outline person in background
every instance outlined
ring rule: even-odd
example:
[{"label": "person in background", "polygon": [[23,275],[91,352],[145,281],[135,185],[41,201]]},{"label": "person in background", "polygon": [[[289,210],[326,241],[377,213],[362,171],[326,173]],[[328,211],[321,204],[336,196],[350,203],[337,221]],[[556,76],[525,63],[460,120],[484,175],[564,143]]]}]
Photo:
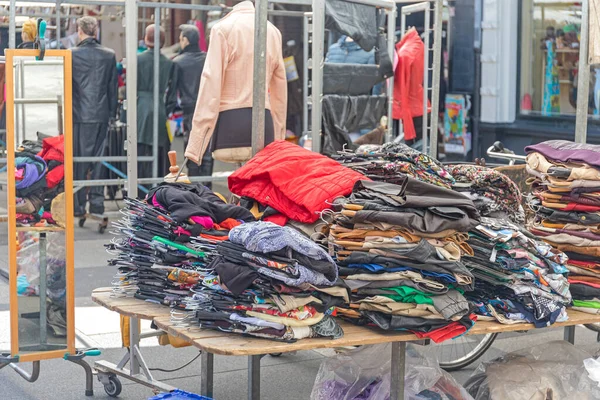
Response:
[{"label": "person in background", "polygon": [[37,22],[33,19],[29,19],[23,23],[21,35],[22,43],[18,45],[17,49],[34,49],[34,46],[37,35]]},{"label": "person in background", "polygon": [[[178,79],[176,87],[183,113],[184,148],[187,148],[194,113],[198,96],[199,87],[206,57],[206,53],[200,50],[199,45],[200,34],[197,26],[185,24],[180,26],[181,33],[179,39],[181,48],[181,52],[173,61],[177,69]],[[205,152],[201,166],[191,163],[187,163],[188,173],[189,176],[212,176],[213,161],[211,152]],[[205,185],[210,188],[212,183],[208,182]]]},{"label": "person in background", "polygon": [[[75,157],[102,157],[104,153],[110,122],[116,118],[118,102],[118,81],[115,52],[103,46],[97,40],[98,22],[94,17],[85,16],[77,20],[79,43],[72,51],[73,134],[73,153]],[[74,208],[76,217],[86,214],[86,195],[90,204],[89,209],[90,214],[104,214],[104,187],[91,187],[88,192],[83,189],[75,193]],[[74,162],[74,180],[86,180],[90,171],[92,180],[101,179],[102,165],[100,161],[94,162]]]},{"label": "person in background", "polygon": [[[138,156],[153,156],[154,118],[154,73],[155,27],[153,23],[146,28],[144,41],[148,49],[138,55],[137,88],[137,104]],[[159,54],[159,61],[158,138],[158,176],[163,176],[168,173],[169,164],[167,156],[171,141],[168,134],[166,123],[168,115],[173,112],[177,103],[177,94],[173,85],[177,82],[177,71],[172,61],[162,54]],[[139,162],[139,178],[145,178],[152,177],[153,171],[151,162]],[[159,50],[164,45],[165,37],[165,30],[161,27],[159,31]]]}]

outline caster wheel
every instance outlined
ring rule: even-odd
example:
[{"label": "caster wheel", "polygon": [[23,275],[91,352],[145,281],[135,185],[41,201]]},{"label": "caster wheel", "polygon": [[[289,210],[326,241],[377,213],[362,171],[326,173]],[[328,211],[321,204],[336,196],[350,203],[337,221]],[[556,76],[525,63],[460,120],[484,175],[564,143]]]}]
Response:
[{"label": "caster wheel", "polygon": [[104,231],[105,233],[107,227],[103,225],[99,225],[98,230],[98,231],[100,234],[104,234]]},{"label": "caster wheel", "polygon": [[83,227],[86,221],[86,219],[85,218],[81,218],[78,223],[79,227]]},{"label": "caster wheel", "polygon": [[104,389],[108,396],[113,397],[118,397],[122,390],[122,385],[120,381],[115,375],[109,377],[109,383],[104,385]]},{"label": "caster wheel", "polygon": [[269,355],[272,357],[279,357],[283,354],[281,353],[270,353]]}]

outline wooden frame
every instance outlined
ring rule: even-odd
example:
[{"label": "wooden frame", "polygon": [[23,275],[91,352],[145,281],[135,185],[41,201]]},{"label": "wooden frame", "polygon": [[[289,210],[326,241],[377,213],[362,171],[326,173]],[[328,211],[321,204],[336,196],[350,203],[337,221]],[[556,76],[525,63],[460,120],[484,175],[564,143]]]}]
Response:
[{"label": "wooden frame", "polygon": [[66,296],[67,334],[66,349],[31,353],[19,355],[19,346],[17,278],[17,244],[15,239],[17,235],[16,216],[16,184],[14,179],[15,161],[14,149],[16,148],[15,138],[14,87],[14,57],[34,57],[39,56],[39,50],[6,50],[6,104],[7,152],[8,229],[9,242],[8,247],[8,257],[10,277],[9,286],[10,295],[11,351],[13,356],[19,356],[19,362],[25,362],[56,358],[62,358],[67,354],[75,354],[76,350],[75,346],[74,278],[73,185],[72,92],[72,53],[68,50],[46,50],[45,56],[63,58],[64,104],[64,186],[66,215],[65,240],[66,272]]}]

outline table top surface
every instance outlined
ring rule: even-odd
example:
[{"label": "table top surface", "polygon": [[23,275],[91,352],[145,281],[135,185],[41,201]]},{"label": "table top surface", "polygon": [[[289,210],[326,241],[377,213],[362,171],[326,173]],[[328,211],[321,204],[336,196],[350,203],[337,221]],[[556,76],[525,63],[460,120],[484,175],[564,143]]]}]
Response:
[{"label": "table top surface", "polygon": [[[392,332],[382,330],[372,327],[364,327],[356,326],[344,321],[338,321],[344,331],[344,337],[336,340],[321,338],[299,340],[293,343],[280,342],[272,340],[248,337],[236,334],[192,327],[176,327],[170,320],[170,308],[165,306],[156,304],[133,298],[112,297],[112,288],[100,288],[93,291],[92,296],[93,301],[108,309],[125,316],[143,319],[153,320],[158,327],[171,335],[185,340],[191,343],[196,347],[213,354],[242,356],[289,352],[322,348],[333,348],[347,346],[367,345],[394,342],[405,342],[421,340],[417,336],[409,332],[396,331]],[[467,334],[474,335],[520,331],[526,331],[535,329],[534,324],[522,324],[504,325],[497,322],[478,321]],[[569,321],[552,324],[552,328],[572,326],[582,324],[600,323],[600,315],[593,315],[568,309]]]}]

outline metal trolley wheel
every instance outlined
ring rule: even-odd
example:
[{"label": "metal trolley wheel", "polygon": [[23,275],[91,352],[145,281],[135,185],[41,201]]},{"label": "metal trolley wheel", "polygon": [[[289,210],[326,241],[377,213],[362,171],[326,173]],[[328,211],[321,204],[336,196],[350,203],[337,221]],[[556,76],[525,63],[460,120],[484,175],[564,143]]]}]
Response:
[{"label": "metal trolley wheel", "polygon": [[496,332],[484,335],[467,335],[459,337],[445,344],[436,347],[440,349],[437,353],[440,366],[447,371],[454,371],[459,370],[471,364],[481,357],[491,346],[498,334]]},{"label": "metal trolley wheel", "polygon": [[108,396],[113,397],[118,397],[122,390],[122,385],[120,381],[116,375],[110,375],[108,378],[108,383],[104,383],[104,389]]}]

